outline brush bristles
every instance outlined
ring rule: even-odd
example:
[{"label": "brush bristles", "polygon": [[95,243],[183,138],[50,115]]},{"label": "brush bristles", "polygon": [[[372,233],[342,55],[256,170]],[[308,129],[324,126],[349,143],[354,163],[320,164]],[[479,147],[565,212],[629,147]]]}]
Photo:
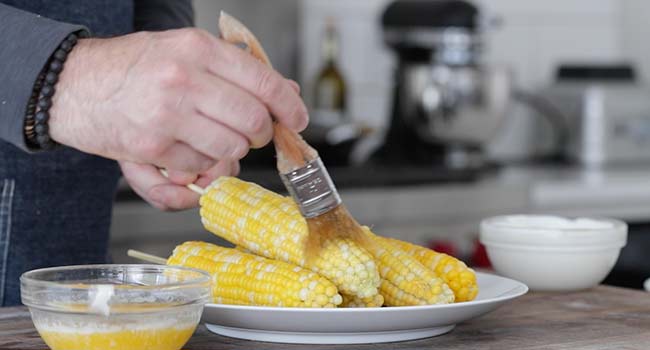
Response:
[{"label": "brush bristles", "polygon": [[306,219],[308,225],[309,233],[305,241],[305,253],[306,259],[310,260],[319,255],[325,243],[333,239],[348,238],[369,251],[377,244],[374,239],[370,238],[362,227],[352,216],[343,203],[328,212],[316,217]]}]

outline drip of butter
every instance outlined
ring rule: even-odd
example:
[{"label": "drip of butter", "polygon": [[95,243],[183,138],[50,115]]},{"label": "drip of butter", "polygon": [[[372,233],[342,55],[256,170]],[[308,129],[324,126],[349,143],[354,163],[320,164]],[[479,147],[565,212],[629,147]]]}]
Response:
[{"label": "drip of butter", "polygon": [[90,290],[90,294],[91,300],[89,310],[92,313],[108,316],[110,315],[110,307],[109,302],[114,294],[114,285],[96,285]]}]

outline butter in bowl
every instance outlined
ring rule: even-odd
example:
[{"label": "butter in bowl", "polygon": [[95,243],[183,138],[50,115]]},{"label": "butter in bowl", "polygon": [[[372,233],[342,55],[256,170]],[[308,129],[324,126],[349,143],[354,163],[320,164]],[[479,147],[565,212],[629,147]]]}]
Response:
[{"label": "butter in bowl", "polygon": [[178,350],[188,341],[198,324],[205,304],[210,296],[210,276],[204,272],[182,267],[147,265],[91,265],[38,269],[21,275],[21,294],[23,303],[29,308],[35,327],[48,346],[54,350],[105,350],[109,349],[132,350],[150,349],[163,350]]},{"label": "butter in bowl", "polygon": [[536,215],[512,215],[488,218],[482,221],[480,231],[480,241],[484,244],[493,267],[500,274],[526,283],[532,291],[569,291],[587,289],[595,286],[602,282],[612,269],[627,241],[627,225],[619,220],[603,218],[567,218],[558,216]]}]

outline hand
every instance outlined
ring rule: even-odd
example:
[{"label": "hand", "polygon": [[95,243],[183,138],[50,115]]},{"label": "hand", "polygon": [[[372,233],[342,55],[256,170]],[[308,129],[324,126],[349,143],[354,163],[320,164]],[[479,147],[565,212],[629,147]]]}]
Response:
[{"label": "hand", "polygon": [[214,166],[219,159],[241,159],[247,152],[249,147],[260,147],[268,143],[272,135],[270,112],[280,122],[297,131],[303,130],[307,123],[306,108],[291,83],[240,49],[195,28],[154,33],[143,32],[110,39],[81,39],[68,59],[59,81],[51,110],[50,133],[54,140],[86,152],[120,160],[151,164],[166,168],[198,173]]},{"label": "hand", "polygon": [[[300,131],[305,128],[308,121],[307,112],[295,85],[242,50],[199,29],[183,29],[156,33],[143,32],[109,39],[81,39],[68,58],[54,94],[49,125],[51,137],[58,142],[86,152],[121,161],[122,168],[127,168],[129,183],[140,183],[139,193],[152,201],[162,179],[154,176],[151,168],[132,167],[127,164],[145,164],[193,174],[210,174],[210,170],[218,168],[220,161],[232,163],[244,157],[250,148],[258,148],[269,142],[272,136],[272,123],[270,115],[293,130]],[[173,202],[159,204],[173,208],[186,207]],[[146,184],[135,179],[149,178]],[[186,204],[185,199],[179,199],[180,204]]]},{"label": "hand", "polygon": [[153,206],[159,209],[168,211],[175,210],[180,210],[192,208],[198,206],[199,195],[188,189],[185,185],[190,183],[194,183],[203,188],[207,187],[211,182],[220,176],[236,176],[239,172],[239,162],[224,160],[218,162],[214,167],[203,173],[197,176],[183,172],[169,171],[169,179],[161,175],[158,169],[153,166],[134,163],[126,161],[119,162],[121,168],[125,178],[134,191]]}]

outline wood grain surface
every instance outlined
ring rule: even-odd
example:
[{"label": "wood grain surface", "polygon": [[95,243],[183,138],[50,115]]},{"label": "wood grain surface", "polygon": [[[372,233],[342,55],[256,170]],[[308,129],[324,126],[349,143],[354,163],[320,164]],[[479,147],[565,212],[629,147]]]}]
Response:
[{"label": "wood grain surface", "polygon": [[[590,350],[623,349],[645,350],[650,349],[650,293],[603,286],[588,291],[571,293],[531,293],[485,316],[459,325],[450,334],[422,340],[397,343],[358,345],[293,345],[253,342],[222,337],[210,333],[202,326],[186,346],[185,350],[236,350],[269,349],[275,350],[340,349],[352,350],[363,349],[436,349],[453,350],[457,349],[532,350],[552,349],[565,350]],[[47,349],[34,329],[27,310],[21,307],[0,309],[0,349]]]}]

